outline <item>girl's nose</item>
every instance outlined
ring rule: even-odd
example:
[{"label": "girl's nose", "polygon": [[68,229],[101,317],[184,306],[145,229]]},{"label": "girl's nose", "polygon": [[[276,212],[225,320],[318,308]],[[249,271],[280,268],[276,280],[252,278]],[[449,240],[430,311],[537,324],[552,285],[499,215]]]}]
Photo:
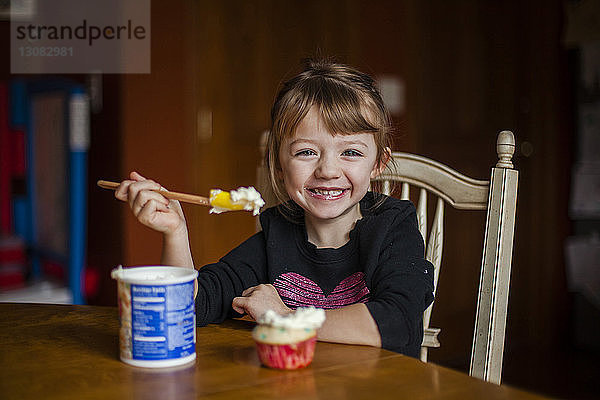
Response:
[{"label": "girl's nose", "polygon": [[317,167],[315,173],[316,178],[325,179],[334,179],[340,177],[341,174],[340,167],[337,160],[335,156],[327,156],[323,155],[320,159]]}]

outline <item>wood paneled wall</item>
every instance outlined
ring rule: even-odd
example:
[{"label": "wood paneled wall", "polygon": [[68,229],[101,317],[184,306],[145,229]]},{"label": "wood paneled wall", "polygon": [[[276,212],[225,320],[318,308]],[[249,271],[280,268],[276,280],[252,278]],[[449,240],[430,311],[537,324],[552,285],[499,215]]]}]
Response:
[{"label": "wood paneled wall", "polygon": [[[358,18],[357,4],[339,6],[332,2],[323,7],[320,3],[252,2],[204,2],[153,3],[152,22],[152,75],[123,76],[124,175],[133,168],[176,190],[203,193],[214,187],[229,189],[255,183],[259,136],[268,127],[270,106],[279,82],[298,66],[300,59],[317,53],[334,54],[343,62],[356,62],[349,56],[357,53],[354,27]],[[255,223],[252,217],[244,213],[225,214],[220,216],[209,215],[206,208],[186,207],[195,261],[199,266],[213,261],[254,232]],[[161,247],[157,235],[139,226],[127,215],[125,259],[128,264],[156,262]]]}]

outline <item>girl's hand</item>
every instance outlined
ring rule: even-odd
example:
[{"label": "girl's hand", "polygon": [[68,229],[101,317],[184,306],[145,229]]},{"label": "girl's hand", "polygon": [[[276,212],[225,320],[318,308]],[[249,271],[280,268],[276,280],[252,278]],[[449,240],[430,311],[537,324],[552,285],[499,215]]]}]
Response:
[{"label": "girl's hand", "polygon": [[143,224],[168,236],[186,233],[186,227],[185,218],[181,207],[178,201],[167,199],[159,193],[155,191],[160,189],[161,185],[151,180],[145,178],[136,172],[131,172],[130,176],[130,180],[124,180],[120,185],[115,192],[115,197],[120,200],[128,203],[135,217]]},{"label": "girl's hand", "polygon": [[257,286],[251,287],[242,292],[242,297],[237,297],[233,299],[232,306],[235,311],[241,314],[247,314],[256,320],[268,310],[270,309],[281,315],[286,315],[294,311],[284,304],[273,285],[269,284],[262,284]]}]

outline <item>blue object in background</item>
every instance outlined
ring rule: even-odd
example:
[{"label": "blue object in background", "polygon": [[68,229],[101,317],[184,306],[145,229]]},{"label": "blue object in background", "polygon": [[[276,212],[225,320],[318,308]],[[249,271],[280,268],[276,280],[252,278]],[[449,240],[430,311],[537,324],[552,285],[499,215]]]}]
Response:
[{"label": "blue object in background", "polygon": [[14,79],[10,85],[10,101],[11,105],[10,116],[10,124],[13,128],[18,129],[26,126],[28,120],[27,115],[28,108],[27,105],[27,85],[24,79]]},{"label": "blue object in background", "polygon": [[86,194],[87,186],[87,152],[89,148],[89,117],[90,113],[88,96],[81,88],[75,87],[71,91],[68,101],[69,105],[69,139],[70,151],[69,218],[69,285],[72,291],[74,304],[83,304],[82,288],[83,284],[82,276],[85,266],[86,250],[87,200]]},{"label": "blue object in background", "polygon": [[[67,267],[68,283],[74,304],[84,304],[82,291],[86,254],[87,230],[87,154],[89,147],[89,120],[90,116],[88,95],[82,86],[70,80],[58,78],[52,78],[33,81],[18,79],[11,82],[11,125],[15,128],[24,129],[26,136],[26,195],[13,198],[15,226],[15,233],[23,237],[30,252],[33,278],[41,277],[41,257],[49,258]],[[54,254],[43,247],[44,243],[39,242],[36,209],[35,204],[39,200],[35,185],[36,179],[44,179],[35,175],[34,138],[34,122],[31,110],[33,101],[36,96],[56,92],[64,93],[66,98],[65,102],[66,134],[69,146],[68,173],[68,254]]]}]

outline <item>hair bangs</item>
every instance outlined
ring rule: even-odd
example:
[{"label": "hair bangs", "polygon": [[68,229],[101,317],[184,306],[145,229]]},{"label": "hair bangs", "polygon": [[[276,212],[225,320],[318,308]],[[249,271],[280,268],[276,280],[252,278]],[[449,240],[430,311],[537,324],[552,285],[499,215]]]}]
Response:
[{"label": "hair bangs", "polygon": [[317,99],[314,104],[317,108],[320,116],[328,131],[332,134],[340,134],[344,135],[360,133],[376,133],[380,130],[377,125],[372,123],[368,118],[369,112],[366,106],[353,92],[346,90],[342,87],[340,91],[327,93],[332,88],[324,87],[323,96]]}]

